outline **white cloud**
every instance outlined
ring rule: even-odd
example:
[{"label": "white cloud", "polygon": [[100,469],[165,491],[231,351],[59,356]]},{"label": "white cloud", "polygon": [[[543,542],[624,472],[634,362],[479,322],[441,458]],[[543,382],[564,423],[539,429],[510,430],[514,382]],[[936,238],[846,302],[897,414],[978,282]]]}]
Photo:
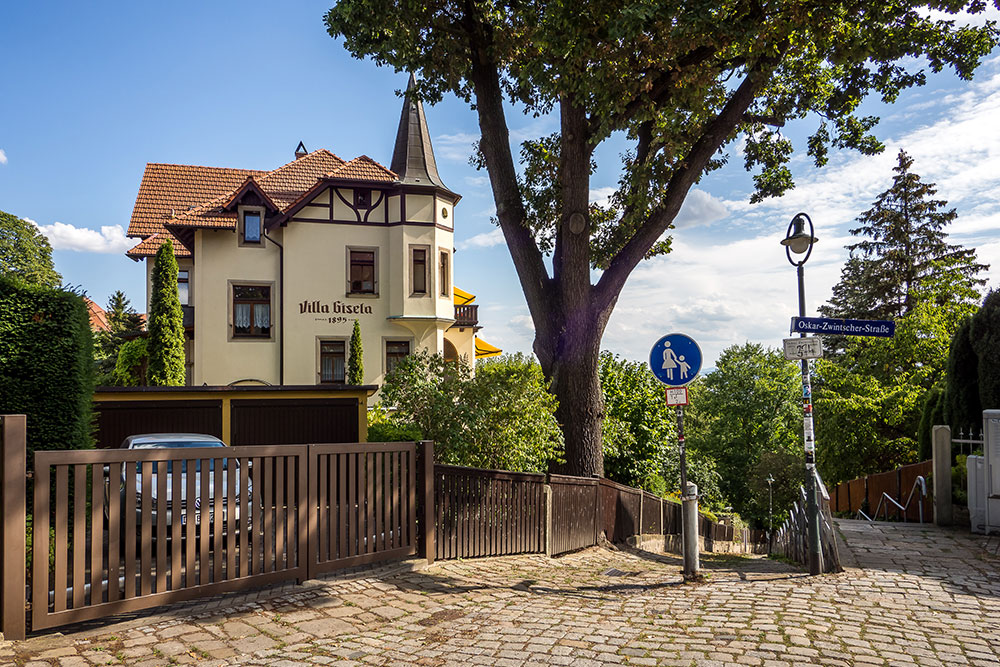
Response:
[{"label": "white cloud", "polygon": [[505,240],[501,229],[497,228],[489,232],[482,233],[469,238],[459,244],[459,249],[484,248],[488,248],[503,244]]},{"label": "white cloud", "polygon": [[7,156],[4,150],[0,148],[0,164],[7,164],[8,160]]},{"label": "white cloud", "polygon": [[485,176],[467,176],[463,179],[467,184],[476,187],[481,187],[489,184],[489,178]]},{"label": "white cloud", "polygon": [[465,163],[473,153],[474,145],[478,142],[480,137],[473,134],[460,132],[455,134],[445,134],[435,137],[433,141],[435,155],[442,158]]},{"label": "white cloud", "polygon": [[67,223],[57,222],[50,225],[40,225],[32,220],[28,221],[36,225],[49,240],[53,249],[108,254],[117,254],[125,252],[135,245],[135,241],[126,237],[124,229],[118,225],[102,226],[99,232],[95,230],[83,227],[76,227]]},{"label": "white cloud", "polygon": [[675,228],[679,229],[711,224],[725,218],[729,215],[729,211],[725,203],[703,190],[697,189],[691,189],[674,221]]}]

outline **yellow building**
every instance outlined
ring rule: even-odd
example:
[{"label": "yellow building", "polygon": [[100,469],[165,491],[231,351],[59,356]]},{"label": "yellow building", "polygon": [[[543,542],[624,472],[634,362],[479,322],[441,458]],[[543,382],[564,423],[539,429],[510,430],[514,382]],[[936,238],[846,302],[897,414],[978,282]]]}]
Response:
[{"label": "yellow building", "polygon": [[474,298],[453,284],[454,208],[461,197],[443,185],[437,170],[422,104],[407,97],[403,105],[390,169],[363,155],[347,162],[327,150],[308,152],[300,142],[294,160],[272,171],[263,171],[150,163],[146,167],[127,234],[142,240],[126,254],[147,264],[147,303],[154,255],[164,241],[172,241],[179,266],[179,291],[188,332],[187,381],[190,385],[225,385],[250,381],[284,386],[343,382],[354,320],[361,324],[366,384],[378,384],[399,359],[419,348],[452,359],[497,355],[500,351],[477,339],[478,317]]}]

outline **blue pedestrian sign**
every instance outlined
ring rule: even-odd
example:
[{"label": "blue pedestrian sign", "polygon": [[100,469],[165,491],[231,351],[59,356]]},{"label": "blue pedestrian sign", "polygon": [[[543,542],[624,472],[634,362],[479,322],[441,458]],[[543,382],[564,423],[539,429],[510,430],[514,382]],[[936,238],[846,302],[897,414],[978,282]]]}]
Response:
[{"label": "blue pedestrian sign", "polygon": [[672,333],[660,338],[651,349],[649,363],[652,371],[658,380],[669,386],[679,387],[687,385],[697,377],[702,364],[702,353],[697,343],[687,335],[678,333]]}]

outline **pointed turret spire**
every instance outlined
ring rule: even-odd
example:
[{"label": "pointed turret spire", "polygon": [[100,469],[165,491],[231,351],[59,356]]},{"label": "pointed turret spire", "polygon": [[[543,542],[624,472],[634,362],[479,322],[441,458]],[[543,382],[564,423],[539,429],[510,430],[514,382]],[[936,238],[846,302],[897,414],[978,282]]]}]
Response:
[{"label": "pointed turret spire", "polygon": [[447,190],[438,173],[430,137],[421,101],[412,98],[410,93],[417,83],[415,77],[411,72],[405,96],[390,169],[398,175],[400,181],[405,184],[433,185]]}]

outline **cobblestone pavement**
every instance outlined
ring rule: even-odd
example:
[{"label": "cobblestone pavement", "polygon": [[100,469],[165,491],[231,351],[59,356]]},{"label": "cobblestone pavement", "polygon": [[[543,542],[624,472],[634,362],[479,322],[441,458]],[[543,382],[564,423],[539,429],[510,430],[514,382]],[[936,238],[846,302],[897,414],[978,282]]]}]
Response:
[{"label": "cobblestone pavement", "polygon": [[419,570],[374,572],[260,593],[231,596],[154,615],[2,644],[0,659],[33,667],[120,664],[276,665],[534,665],[997,665],[1000,661],[1000,560],[983,550],[984,539],[928,527],[839,521],[846,571],[811,579],[799,568],[761,557],[703,555],[704,582],[684,585],[677,556],[594,548],[552,560],[536,555],[438,563]]}]

